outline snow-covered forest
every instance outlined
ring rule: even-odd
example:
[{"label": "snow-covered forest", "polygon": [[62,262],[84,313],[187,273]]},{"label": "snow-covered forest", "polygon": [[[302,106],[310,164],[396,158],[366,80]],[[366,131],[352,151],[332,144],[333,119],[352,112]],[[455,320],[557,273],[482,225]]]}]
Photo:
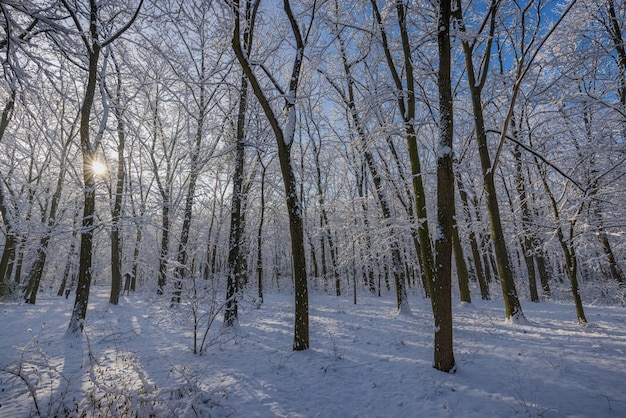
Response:
[{"label": "snow-covered forest", "polygon": [[626,221],[626,4],[620,0],[434,0],[430,1],[332,0],[0,0],[0,220],[0,416],[624,416],[626,386]]}]

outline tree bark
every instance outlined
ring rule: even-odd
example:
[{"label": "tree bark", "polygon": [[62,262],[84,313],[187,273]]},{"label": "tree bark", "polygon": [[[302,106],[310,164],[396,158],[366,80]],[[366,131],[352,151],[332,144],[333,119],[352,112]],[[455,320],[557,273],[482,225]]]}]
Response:
[{"label": "tree bark", "polygon": [[484,268],[488,268],[483,264],[475,231],[471,224],[472,220],[469,200],[468,195],[459,172],[457,171],[455,175],[464,214],[470,230],[468,238],[470,242],[473,263],[475,271],[476,279],[479,284],[482,300],[490,300],[489,283],[485,274]]},{"label": "tree bark", "polygon": [[[174,289],[171,301],[172,305],[180,303],[183,283],[188,273],[188,255],[187,246],[189,241],[189,237],[193,212],[194,197],[201,164],[200,159],[200,154],[206,110],[205,93],[205,84],[201,81],[199,95],[200,99],[199,108],[199,113],[197,116],[197,126],[192,150],[190,158],[190,169],[187,192],[185,202],[183,221],[177,256],[177,265],[174,274]],[[202,68],[202,73],[204,77],[204,62]]]},{"label": "tree bark", "polygon": [[82,171],[83,175],[83,195],[84,201],[81,234],[78,280],[74,306],[68,329],[68,333],[75,333],[82,332],[86,315],[92,277],[92,263],[95,205],[95,190],[96,184],[92,166],[95,156],[95,148],[91,142],[90,135],[90,121],[91,111],[94,100],[97,82],[98,64],[101,48],[98,36],[97,22],[98,18],[98,8],[92,1],[90,13],[90,34],[92,41],[88,47],[88,78],[83,101],[80,112],[80,143],[83,159]]},{"label": "tree bark", "polygon": [[581,203],[575,217],[570,221],[569,236],[567,241],[562,229],[560,216],[557,202],[548,184],[544,170],[540,168],[540,174],[543,186],[550,201],[557,226],[556,227],[557,236],[564,255],[566,271],[571,285],[571,289],[575,305],[578,320],[580,325],[586,325],[587,323],[582,302],[578,281],[578,262],[574,246],[573,239],[574,228],[577,216],[581,213],[584,203]]},{"label": "tree bark", "polygon": [[467,264],[465,260],[463,251],[459,235],[457,222],[453,218],[452,239],[453,250],[458,282],[460,298],[461,302],[471,303],[471,295],[469,285],[469,274]]},{"label": "tree bark", "polygon": [[309,349],[309,327],[308,292],[302,211],[297,189],[297,182],[292,165],[291,150],[295,135],[296,109],[295,110],[297,88],[300,80],[301,69],[304,58],[305,41],[293,14],[289,0],[283,0],[283,8],[288,19],[296,42],[296,53],[293,64],[288,88],[284,95],[285,99],[283,113],[287,119],[285,126],[281,127],[279,122],[270,103],[253,71],[241,45],[240,0],[233,0],[232,5],[235,20],[232,41],[232,47],[257,99],[261,105],[275,135],[278,149],[278,155],[284,186],[289,220],[294,281],[295,300],[294,336],[293,349],[297,351]]},{"label": "tree bark", "polygon": [[[240,255],[242,236],[241,224],[242,194],[242,189],[244,173],[245,149],[244,145],[245,135],[245,116],[247,105],[247,94],[248,84],[245,75],[242,74],[239,97],[239,107],[237,119],[235,157],[235,165],[232,183],[232,194],[231,211],[227,276],[227,287],[224,326],[231,326],[237,321],[238,317],[237,295],[239,291],[240,277],[241,271],[237,268],[241,265],[238,262]],[[250,25],[247,25],[244,34],[244,48],[248,49],[246,33]]]},{"label": "tree bark", "polygon": [[[14,256],[17,243],[17,236],[14,230],[12,222],[12,217],[1,179],[0,180],[0,210],[5,228],[5,240],[3,252],[0,258],[0,296],[3,296],[10,277],[10,261]],[[13,88],[10,97],[4,107],[0,121],[0,141],[3,139],[14,109],[16,92]]]},{"label": "tree bark", "polygon": [[433,272],[431,300],[434,318],[435,331],[434,344],[434,367],[438,370],[446,372],[454,371],[455,363],[453,348],[453,336],[451,290],[453,238],[455,207],[454,194],[453,149],[453,107],[451,77],[450,25],[451,13],[451,0],[439,0],[438,37],[439,66],[438,75],[439,99],[439,142],[437,152],[437,232],[435,238],[435,268]]},{"label": "tree bark", "polygon": [[[533,245],[534,242],[531,230],[532,226],[531,221],[531,211],[529,209],[522,164],[521,159],[521,150],[519,145],[515,145],[514,156],[516,163],[516,170],[515,185],[522,213],[522,232],[520,242],[523,255],[528,274],[530,296],[532,302],[539,302],[539,297],[536,276],[536,272],[533,253],[536,251]],[[512,119],[513,135],[517,136],[514,126],[514,122]]]},{"label": "tree bark", "polygon": [[397,92],[397,104],[403,120],[412,174],[414,198],[416,203],[417,227],[422,257],[422,269],[428,287],[427,294],[430,294],[430,288],[432,284],[432,273],[435,267],[433,257],[431,240],[427,215],[425,191],[423,183],[421,165],[415,129],[415,94],[412,57],[409,39],[409,33],[406,23],[406,6],[404,1],[396,1],[396,7],[403,54],[404,68],[406,80],[406,88],[403,84],[399,73],[393,60],[382,18],[376,0],[371,0],[372,7],[376,21],[379,27],[382,42],[387,64],[392,76]]},{"label": "tree bark", "polygon": [[122,99],[122,80],[121,71],[118,65],[114,58],[117,80],[114,111],[117,121],[117,134],[118,138],[117,151],[117,162],[115,196],[111,216],[111,289],[109,302],[114,305],[118,305],[122,279],[122,244],[120,235],[119,222],[121,213],[125,180],[125,157],[124,153],[126,136],[124,120],[124,112],[121,101]]},{"label": "tree bark", "polygon": [[[232,182],[233,188],[232,194],[227,277],[227,288],[224,321],[224,326],[232,326],[238,319],[238,306],[237,301],[242,275],[246,274],[244,267],[240,261],[244,256],[242,249],[244,218],[242,211],[242,204],[245,198],[242,193],[247,193],[244,189],[245,139],[246,117],[248,94],[248,81],[244,72],[242,73],[240,82],[239,99],[235,137],[236,141],[235,154],[235,164]],[[243,49],[246,55],[246,59],[249,59],[254,35],[254,24],[256,20],[256,13],[258,9],[259,1],[252,3],[246,0],[245,11],[246,25],[243,34]]]},{"label": "tree bark", "polygon": [[[507,320],[520,320],[524,318],[521,305],[517,294],[509,255],[507,250],[506,241],[502,225],[494,178],[494,174],[489,152],[484,121],[481,93],[486,77],[490,55],[486,54],[483,60],[483,72],[478,80],[475,76],[473,58],[473,49],[465,37],[462,42],[466,65],[468,85],[470,89],[475,126],[475,130],[479,152],[488,212],[495,252],[496,262],[502,288]],[[490,52],[495,24],[495,17],[498,1],[493,0],[490,8],[491,18],[491,31],[485,50]],[[461,32],[465,33],[461,9],[461,1],[457,0],[456,17]]]},{"label": "tree bark", "polygon": [[96,184],[92,166],[95,157],[96,147],[90,140],[90,118],[96,91],[99,59],[102,48],[111,43],[130,27],[135,20],[143,3],[141,0],[133,16],[124,26],[108,39],[101,40],[99,34],[99,4],[94,0],[89,1],[89,30],[83,33],[78,12],[64,0],[62,1],[73,20],[82,38],[88,58],[87,75],[87,81],[82,105],[80,109],[80,123],[79,128],[80,144],[83,160],[82,170],[83,178],[83,190],[84,202],[81,235],[81,242],[78,280],[75,301],[67,332],[72,333],[82,332],[86,315],[92,276],[92,263],[95,205],[95,192]]},{"label": "tree bark", "polygon": [[259,303],[260,304],[264,303],[263,282],[263,252],[262,248],[263,240],[263,228],[265,217],[265,183],[267,166],[262,161],[262,157],[259,153],[258,157],[261,168],[260,199],[259,218],[259,223],[257,233],[257,261],[256,266]]}]

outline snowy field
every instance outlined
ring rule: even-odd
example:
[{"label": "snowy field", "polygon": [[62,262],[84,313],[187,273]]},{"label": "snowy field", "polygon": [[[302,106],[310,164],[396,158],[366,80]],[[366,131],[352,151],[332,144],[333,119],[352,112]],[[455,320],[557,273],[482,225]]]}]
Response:
[{"label": "snowy field", "polygon": [[[64,337],[74,298],[40,297],[36,305],[0,304],[2,314],[0,337],[0,417],[66,416],[213,417],[554,417],[626,417],[626,309],[622,307],[585,306],[589,327],[578,327],[573,305],[550,303],[523,303],[528,325],[506,324],[501,301],[476,301],[470,305],[454,305],[456,374],[445,374],[432,369],[432,322],[429,300],[411,297],[412,315],[397,315],[394,297],[362,297],[355,306],[350,299],[318,295],[310,296],[311,349],[303,352],[291,352],[293,325],[293,301],[290,295],[268,295],[260,310],[245,302],[240,305],[240,327],[226,332],[217,321],[208,334],[209,347],[202,355],[193,355],[193,322],[187,306],[171,310],[166,303],[141,294],[123,297],[119,306],[108,305],[108,288],[93,288],[85,337]],[[207,322],[202,318],[198,334],[203,334]]]}]

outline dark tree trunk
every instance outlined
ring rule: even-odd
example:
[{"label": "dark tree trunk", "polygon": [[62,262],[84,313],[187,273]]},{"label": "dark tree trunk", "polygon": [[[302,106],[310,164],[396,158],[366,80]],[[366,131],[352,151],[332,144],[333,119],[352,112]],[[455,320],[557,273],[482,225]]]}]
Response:
[{"label": "dark tree trunk", "polygon": [[[233,187],[231,206],[231,211],[227,276],[227,289],[224,322],[224,326],[232,326],[238,319],[238,307],[237,300],[239,289],[242,284],[242,276],[246,274],[244,266],[241,261],[245,256],[242,250],[243,239],[244,217],[242,208],[245,198],[243,194],[248,192],[244,190],[245,138],[246,116],[248,96],[248,80],[245,72],[241,77],[241,81],[239,93],[239,103],[235,136],[236,136],[235,164],[232,183]],[[254,26],[258,2],[252,3],[247,0],[245,8],[245,16],[246,24],[243,34],[243,49],[247,58],[249,60],[254,33]]]},{"label": "dark tree trunk", "polygon": [[[5,291],[5,285],[10,278],[10,261],[14,256],[17,243],[17,237],[13,229],[11,214],[8,205],[1,179],[0,180],[0,210],[5,228],[5,243],[2,255],[0,258],[0,297]],[[15,103],[16,90],[12,89],[10,97],[4,107],[0,121],[0,142],[3,138],[12,115]]]},{"label": "dark tree trunk", "polygon": [[101,49],[101,45],[98,39],[97,19],[97,7],[92,3],[91,12],[90,35],[93,41],[89,43],[91,48],[88,52],[89,61],[88,72],[88,79],[85,91],[84,98],[80,113],[80,143],[83,159],[83,194],[84,200],[80,247],[78,281],[74,306],[68,329],[68,333],[77,333],[83,331],[83,322],[86,316],[92,277],[92,261],[95,206],[95,190],[96,184],[92,166],[95,155],[95,149],[90,139],[90,121],[91,111],[94,100],[97,83],[98,63]]},{"label": "dark tree trunk", "polygon": [[[244,144],[245,136],[245,120],[247,105],[247,97],[248,83],[245,75],[242,74],[239,99],[239,109],[237,118],[235,160],[235,165],[232,183],[233,187],[231,209],[228,262],[227,273],[227,286],[226,301],[224,321],[224,326],[232,326],[238,319],[238,313],[237,298],[239,290],[241,273],[239,260],[240,256],[242,240],[242,200],[244,172],[245,150]],[[244,31],[244,48],[248,51],[248,44],[246,40],[250,36],[247,31]]]},{"label": "dark tree trunk", "polygon": [[387,64],[392,76],[397,92],[397,104],[403,119],[406,138],[410,161],[414,196],[416,204],[417,227],[422,257],[422,271],[425,276],[427,285],[427,294],[430,294],[430,288],[432,284],[432,276],[434,268],[434,261],[426,207],[426,199],[418,147],[415,129],[415,82],[413,74],[413,66],[409,33],[406,22],[406,7],[404,2],[396,1],[396,7],[403,54],[402,53],[406,82],[406,86],[403,85],[401,77],[393,60],[382,18],[376,0],[371,0],[372,7],[380,32]]},{"label": "dark tree trunk", "polygon": [[131,276],[131,280],[130,291],[132,292],[136,291],[137,277],[138,273],[139,257],[141,244],[142,240],[143,231],[141,225],[136,225],[136,232],[135,243],[133,253],[133,260]]},{"label": "dark tree trunk", "polygon": [[117,121],[117,133],[118,137],[117,152],[117,165],[115,195],[113,206],[111,213],[111,274],[112,282],[109,303],[116,305],[119,303],[119,297],[122,279],[122,240],[121,242],[119,223],[121,214],[125,179],[125,157],[124,153],[126,136],[124,120],[124,111],[122,102],[122,79],[121,72],[118,63],[114,60],[117,78],[117,82],[114,111]]},{"label": "dark tree trunk", "polygon": [[[485,56],[482,68],[483,72],[477,80],[474,70],[473,50],[467,39],[463,39],[462,44],[465,57],[468,83],[471,95],[476,137],[478,146],[488,213],[495,252],[496,262],[502,288],[504,302],[505,306],[506,318],[515,320],[524,318],[515,285],[511,264],[501,220],[492,164],[490,158],[484,121],[482,99],[481,95],[485,80],[488,67],[489,53]],[[497,5],[497,1],[493,0],[490,10],[491,16],[491,31],[486,50],[490,52]],[[456,14],[460,32],[466,32],[463,24],[460,0],[457,0]]]},{"label": "dark tree trunk", "polygon": [[[115,35],[105,40],[99,39],[99,4],[91,0],[89,7],[89,32],[81,34],[88,58],[88,71],[83,103],[80,110],[80,144],[83,160],[83,187],[84,203],[82,223],[78,281],[74,306],[67,333],[75,333],[82,332],[87,309],[92,276],[92,259],[94,226],[95,208],[95,190],[96,184],[92,166],[95,158],[96,146],[90,141],[90,120],[98,79],[98,65],[101,49],[112,42],[131,26],[139,12],[144,0],[141,0],[132,18]],[[66,7],[68,12],[73,16],[75,22],[79,21],[76,10]]]},{"label": "dark tree trunk", "polygon": [[460,239],[456,220],[453,217],[452,241],[455,264],[459,288],[460,298],[461,301],[467,303],[471,303],[471,297],[469,285],[469,274],[467,264],[464,257],[462,246]]},{"label": "dark tree trunk", "polygon": [[13,260],[15,259],[15,254],[18,241],[16,234],[11,231],[5,235],[5,241],[2,256],[0,259],[0,283],[8,283],[11,277],[13,264]]},{"label": "dark tree trunk", "polygon": [[158,283],[157,294],[162,295],[164,294],[165,287],[167,283],[168,260],[169,248],[169,242],[170,226],[169,211],[170,207],[169,194],[162,195],[161,222],[161,238],[160,247],[159,266]]},{"label": "dark tree trunk", "polygon": [[297,183],[291,160],[291,149],[295,136],[296,108],[296,96],[304,55],[305,41],[302,37],[299,26],[293,14],[289,0],[284,0],[283,8],[291,26],[296,44],[296,53],[289,82],[289,86],[285,94],[285,100],[283,112],[287,119],[286,127],[282,128],[272,107],[250,65],[241,44],[240,2],[235,0],[232,3],[235,21],[232,40],[233,49],[242,68],[271,126],[276,138],[279,160],[285,192],[290,230],[295,296],[295,308],[293,349],[297,351],[309,349],[309,324],[308,291],[302,210],[298,196]]},{"label": "dark tree trunk", "polygon": [[439,6],[438,33],[439,66],[438,75],[439,97],[439,137],[437,165],[437,232],[435,242],[435,268],[433,276],[431,300],[435,326],[434,349],[434,367],[441,371],[448,372],[454,369],[455,365],[453,350],[453,338],[451,288],[453,239],[455,209],[454,194],[453,150],[453,110],[451,76],[450,26],[451,12],[451,0],[440,0]]},{"label": "dark tree trunk", "polygon": [[174,274],[174,289],[171,301],[172,305],[180,303],[183,283],[188,274],[188,253],[187,248],[191,226],[193,211],[194,195],[200,168],[200,150],[203,131],[203,126],[206,109],[205,108],[205,98],[204,83],[200,84],[200,108],[197,122],[198,124],[193,149],[191,155],[190,170],[188,186],[184,210],[183,221],[177,256],[177,265]]},{"label": "dark tree trunk", "polygon": [[[521,150],[519,145],[515,145],[514,154],[516,162],[516,171],[515,184],[522,213],[522,235],[520,239],[520,243],[528,275],[530,296],[532,302],[538,302],[539,300],[535,266],[533,254],[535,250],[533,247],[533,234],[531,231],[532,226],[531,213],[529,208],[525,184],[527,184],[523,174],[523,169],[521,159]],[[514,120],[512,120],[511,124],[514,137],[517,137]]]},{"label": "dark tree trunk", "polygon": [[263,164],[261,155],[259,154],[258,158],[262,167],[261,172],[260,197],[259,222],[257,234],[257,265],[256,263],[258,291],[259,304],[263,304],[263,258],[262,243],[263,241],[262,236],[265,214],[265,191],[266,165]]},{"label": "dark tree trunk", "polygon": [[462,180],[460,173],[456,172],[455,175],[461,201],[466,220],[469,226],[470,230],[468,238],[470,242],[473,262],[475,271],[476,279],[478,281],[482,300],[490,300],[489,285],[485,273],[477,240],[475,231],[471,224],[472,222],[470,206],[468,195]]},{"label": "dark tree trunk", "polygon": [[543,186],[550,201],[557,226],[556,227],[557,236],[564,255],[566,272],[570,281],[573,298],[575,305],[578,320],[580,325],[586,325],[587,323],[582,302],[578,281],[578,264],[573,242],[574,228],[577,216],[581,214],[584,203],[581,203],[575,217],[570,221],[569,234],[569,238],[567,241],[563,231],[557,202],[550,188],[546,179],[546,175],[542,169],[540,174]]}]

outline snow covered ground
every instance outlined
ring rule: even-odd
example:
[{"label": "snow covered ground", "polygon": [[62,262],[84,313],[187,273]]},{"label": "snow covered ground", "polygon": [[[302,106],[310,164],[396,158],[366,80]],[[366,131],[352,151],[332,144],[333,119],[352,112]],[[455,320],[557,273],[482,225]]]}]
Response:
[{"label": "snow covered ground", "polygon": [[139,293],[123,297],[119,306],[108,305],[108,289],[96,287],[92,290],[85,338],[64,337],[74,299],[40,296],[36,305],[0,304],[0,417],[52,416],[122,416],[136,412],[139,417],[199,416],[206,417],[487,417],[535,416],[546,417],[626,417],[626,309],[622,307],[585,306],[590,327],[578,327],[573,305],[551,303],[523,303],[528,325],[506,324],[501,301],[476,301],[471,305],[454,305],[456,374],[444,374],[431,368],[433,331],[429,300],[411,296],[412,315],[397,315],[394,298],[361,297],[355,306],[351,300],[316,294],[310,296],[311,350],[292,352],[293,302],[291,295],[267,295],[264,306],[257,310],[252,303],[241,303],[239,328],[225,332],[219,323],[214,324],[207,339],[213,341],[204,354],[194,356],[191,311],[183,306],[172,310],[167,303]]}]

